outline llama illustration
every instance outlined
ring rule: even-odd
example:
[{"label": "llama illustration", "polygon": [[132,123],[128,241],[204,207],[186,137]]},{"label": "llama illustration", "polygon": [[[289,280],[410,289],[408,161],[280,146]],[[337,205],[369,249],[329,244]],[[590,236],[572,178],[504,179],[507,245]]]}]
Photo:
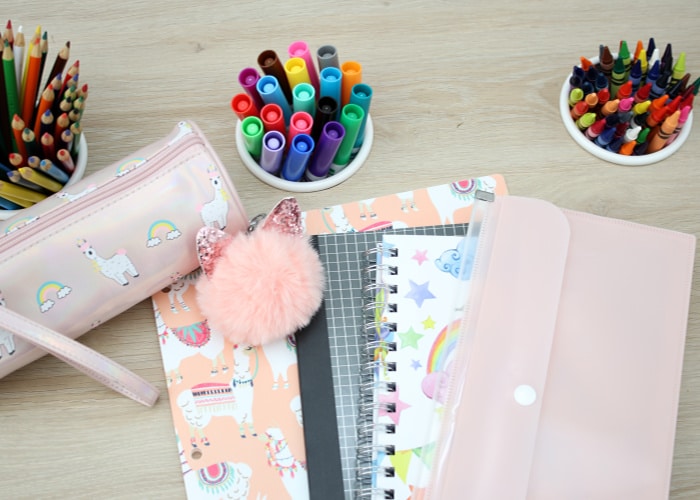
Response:
[{"label": "llama illustration", "polygon": [[202,445],[208,446],[209,442],[204,431],[213,416],[229,416],[234,418],[238,425],[241,438],[247,438],[246,429],[251,436],[257,436],[253,423],[253,380],[255,375],[250,373],[250,353],[254,353],[256,357],[256,369],[257,373],[257,351],[254,347],[235,345],[234,350],[234,374],[229,384],[213,383],[203,383],[182,392],[177,399],[177,404],[189,426],[192,447],[197,447],[197,437]]},{"label": "llama illustration", "polygon": [[168,387],[175,381],[178,385],[183,379],[179,369],[182,361],[192,356],[199,354],[212,361],[211,374],[212,378],[220,373],[227,373],[229,369],[224,358],[224,339],[222,335],[217,334],[210,329],[207,320],[200,321],[190,325],[173,328],[167,327],[158,308],[154,303],[154,314],[158,336],[161,342],[161,351]]},{"label": "llama illustration", "polygon": [[[3,356],[3,346],[9,357],[14,354],[16,349],[15,347],[14,338],[13,334],[4,330],[0,330],[0,360]],[[3,294],[0,291],[0,307],[6,307],[6,302]]]},{"label": "llama illustration", "polygon": [[303,428],[303,415],[301,401],[300,396],[296,395],[290,402],[290,410],[295,414],[298,424]]},{"label": "llama illustration", "polygon": [[191,286],[195,285],[201,273],[201,269],[197,269],[191,273],[177,279],[170,285],[162,290],[163,293],[167,293],[171,310],[175,315],[179,312],[175,302],[177,302],[183,311],[191,311],[184,299],[184,295]]},{"label": "llama illustration", "polygon": [[60,191],[56,196],[61,199],[66,199],[70,202],[72,202],[79,199],[96,190],[98,186],[95,184],[91,184],[79,193],[71,194],[65,191]]},{"label": "llama illustration", "polygon": [[277,339],[273,341],[263,344],[262,348],[271,368],[273,381],[273,390],[278,389],[280,378],[285,389],[289,388],[288,377],[288,371],[289,367],[297,362],[296,349],[296,341],[293,334],[282,339]]},{"label": "llama illustration", "polygon": [[267,455],[268,465],[276,469],[290,497],[296,500],[309,499],[308,479],[307,472],[303,463],[294,457],[280,428],[273,427],[266,430],[267,442],[265,446]]},{"label": "llama illustration", "polygon": [[94,248],[86,240],[82,239],[78,241],[78,246],[87,258],[93,261],[96,268],[106,277],[114,280],[119,284],[124,286],[129,284],[128,280],[124,276],[126,272],[133,277],[138,277],[139,273],[127,255],[125,249],[119,249],[114,255],[107,259],[99,256]]},{"label": "llama illustration", "polygon": [[178,131],[176,135],[167,143],[171,146],[178,141],[183,137],[194,132],[193,128],[188,122],[184,121],[180,121],[177,125],[178,127]]},{"label": "llama illustration", "polygon": [[206,226],[214,227],[218,224],[218,228],[223,230],[226,226],[227,217],[229,206],[227,201],[228,196],[224,189],[222,180],[218,171],[214,166],[210,166],[208,170],[210,181],[214,189],[214,198],[200,207],[200,214],[203,221]]},{"label": "llama illustration", "polygon": [[[321,212],[325,224],[330,233],[337,232],[341,233],[356,232],[356,230],[349,221],[341,204],[336,206],[323,208]],[[327,216],[329,216],[335,229],[332,228],[328,223]]]}]

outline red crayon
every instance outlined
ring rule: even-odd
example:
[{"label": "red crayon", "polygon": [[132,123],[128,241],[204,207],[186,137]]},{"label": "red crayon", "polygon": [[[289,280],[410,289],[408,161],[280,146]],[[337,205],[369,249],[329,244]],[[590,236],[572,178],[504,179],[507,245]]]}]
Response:
[{"label": "red crayon", "polygon": [[646,83],[638,89],[634,96],[635,104],[648,100],[652,85],[651,83]]},{"label": "red crayon", "polygon": [[632,86],[632,82],[633,81],[629,80],[620,87],[616,96],[619,100],[625,99],[631,96],[633,91]]},{"label": "red crayon", "polygon": [[669,115],[673,113],[678,109],[680,109],[679,107],[682,99],[681,96],[677,96],[669,103],[667,105],[667,114]]},{"label": "red crayon", "polygon": [[588,112],[589,107],[586,101],[578,101],[571,111],[571,115],[574,120],[578,120],[582,115]]},{"label": "red crayon", "polygon": [[609,101],[610,97],[610,92],[608,88],[600,89],[597,93],[598,102],[598,106],[599,108],[603,106]]},{"label": "red crayon", "polygon": [[605,118],[601,118],[588,128],[586,129],[585,133],[586,137],[592,140],[599,136],[605,128],[606,122]]},{"label": "red crayon", "polygon": [[681,110],[686,107],[688,107],[692,109],[693,105],[694,98],[694,94],[691,93],[691,94],[682,100],[680,105],[678,106]]},{"label": "red crayon", "polygon": [[[646,124],[650,129],[656,127],[659,123],[663,121],[666,116],[667,112],[667,108],[665,106],[655,110],[648,115],[646,120]],[[650,133],[650,135],[654,133],[653,129]]]}]

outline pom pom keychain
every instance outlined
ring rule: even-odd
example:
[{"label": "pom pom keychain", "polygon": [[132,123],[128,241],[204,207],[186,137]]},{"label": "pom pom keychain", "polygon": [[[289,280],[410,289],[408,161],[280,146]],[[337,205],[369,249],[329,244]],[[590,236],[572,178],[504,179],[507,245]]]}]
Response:
[{"label": "pom pom keychain", "polygon": [[292,334],[308,324],[321,303],[324,284],[323,267],[317,254],[303,233],[300,208],[295,198],[285,198],[278,203],[269,214],[255,217],[247,232],[231,235],[213,227],[204,227],[198,232],[196,244],[198,257],[203,273],[196,286],[198,304],[212,329],[219,332],[232,342],[258,345]]}]

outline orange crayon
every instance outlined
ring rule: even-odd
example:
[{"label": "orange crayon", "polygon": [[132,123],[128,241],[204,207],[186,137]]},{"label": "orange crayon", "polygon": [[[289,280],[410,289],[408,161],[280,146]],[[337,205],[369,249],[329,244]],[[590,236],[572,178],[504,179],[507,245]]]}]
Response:
[{"label": "orange crayon", "polygon": [[677,110],[666,118],[658,128],[658,130],[652,139],[648,146],[647,153],[653,153],[662,149],[675,130],[678,124],[680,115],[680,110]]}]

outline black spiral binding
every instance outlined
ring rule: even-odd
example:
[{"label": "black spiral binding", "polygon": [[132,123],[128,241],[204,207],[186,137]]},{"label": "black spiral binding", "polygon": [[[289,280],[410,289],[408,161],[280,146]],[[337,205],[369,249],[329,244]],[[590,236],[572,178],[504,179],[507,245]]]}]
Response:
[{"label": "black spiral binding", "polygon": [[396,312],[396,305],[390,299],[391,295],[397,293],[396,285],[376,282],[375,278],[377,271],[388,270],[389,274],[397,274],[398,270],[394,267],[382,263],[381,255],[398,256],[398,249],[392,248],[384,251],[380,243],[377,247],[366,252],[367,265],[363,271],[363,326],[361,334],[363,341],[363,365],[360,375],[359,398],[359,413],[357,431],[357,465],[356,469],[357,489],[356,499],[394,499],[394,491],[375,487],[372,481],[373,475],[393,477],[395,472],[393,467],[379,467],[373,463],[378,452],[382,451],[389,455],[393,455],[395,450],[389,445],[375,445],[374,437],[377,433],[392,434],[396,431],[394,424],[378,423],[374,421],[375,412],[380,409],[389,412],[395,411],[393,403],[382,403],[375,400],[375,394],[382,392],[396,392],[396,384],[392,382],[375,382],[375,371],[381,364],[382,368],[392,372],[396,370],[395,363],[378,361],[377,356],[382,350],[385,354],[396,349],[396,343],[380,340],[377,334],[378,329],[382,327],[395,331],[397,325],[376,320],[383,315],[376,312]]}]

